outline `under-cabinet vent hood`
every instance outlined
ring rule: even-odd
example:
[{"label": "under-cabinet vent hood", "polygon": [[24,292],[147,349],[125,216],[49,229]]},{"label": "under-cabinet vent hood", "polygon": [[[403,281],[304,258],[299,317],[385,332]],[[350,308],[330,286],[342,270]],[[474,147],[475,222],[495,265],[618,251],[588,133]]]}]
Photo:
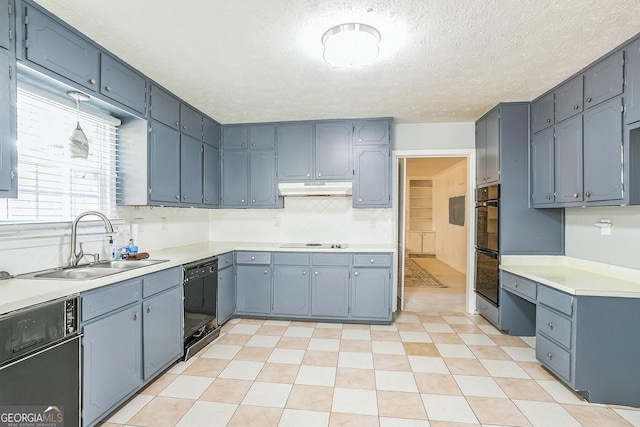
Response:
[{"label": "under-cabinet vent hood", "polygon": [[298,197],[325,196],[339,196],[348,197],[352,195],[352,182],[302,182],[298,183],[278,183],[279,196]]}]

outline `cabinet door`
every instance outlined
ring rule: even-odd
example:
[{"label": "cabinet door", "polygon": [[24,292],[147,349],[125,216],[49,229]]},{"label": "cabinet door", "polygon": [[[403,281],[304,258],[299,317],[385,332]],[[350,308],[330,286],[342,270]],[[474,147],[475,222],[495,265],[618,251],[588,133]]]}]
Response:
[{"label": "cabinet door", "polygon": [[246,150],[236,151],[228,151],[224,148],[223,153],[222,171],[223,175],[222,182],[222,208],[233,207],[243,207],[248,206],[248,179],[249,155]]},{"label": "cabinet door", "polygon": [[586,201],[616,200],[622,198],[622,175],[623,171],[622,158],[622,100],[617,98],[589,110],[584,115],[584,195]]},{"label": "cabinet door", "polygon": [[367,121],[358,121],[355,125],[355,142],[356,146],[363,145],[390,145],[390,122],[387,120],[369,120]]},{"label": "cabinet door", "polygon": [[380,320],[390,319],[391,315],[390,305],[391,297],[391,270],[388,268],[354,268],[353,277],[353,282],[351,288],[351,310],[350,317],[354,318]]},{"label": "cabinet door", "polygon": [[555,126],[555,182],[556,202],[561,203],[566,203],[583,201],[583,139],[582,116],[578,116],[560,124]]},{"label": "cabinet door", "polygon": [[486,122],[483,118],[476,122],[475,129],[475,140],[476,162],[476,185],[481,185],[485,183],[486,179]]},{"label": "cabinet door", "polygon": [[204,153],[203,178],[204,184],[204,204],[213,207],[218,207],[220,200],[220,169],[219,148],[211,146],[203,143]]},{"label": "cabinet door", "polygon": [[486,179],[485,183],[492,183],[500,181],[500,127],[499,110],[497,109],[487,115],[486,120]]},{"label": "cabinet door", "polygon": [[352,202],[354,208],[363,207],[391,207],[391,155],[389,146],[358,146],[355,151],[355,172]]},{"label": "cabinet door", "polygon": [[550,93],[531,104],[531,128],[533,133],[536,133],[549,127],[554,124],[554,93]]},{"label": "cabinet door", "polygon": [[183,311],[181,290],[179,286],[143,301],[143,336],[144,364],[144,380],[148,379],[168,364],[176,360],[181,356],[183,349],[182,325]]},{"label": "cabinet door", "polygon": [[16,95],[15,60],[4,51],[0,51],[0,86],[7,88],[6,90],[0,90],[0,198],[13,198],[17,197],[17,181],[15,178],[15,172],[17,168],[16,121],[16,103],[15,105]]},{"label": "cabinet door", "polygon": [[589,108],[609,99],[621,94],[623,90],[623,70],[624,62],[623,51],[620,51],[591,67],[584,75],[584,87],[585,107]]},{"label": "cabinet door", "polygon": [[269,265],[238,265],[236,272],[236,310],[238,313],[251,314],[269,314],[271,306],[271,269]]},{"label": "cabinet door", "polygon": [[180,121],[181,131],[194,138],[201,140],[203,135],[203,118],[201,114],[186,105],[181,104],[180,109]]},{"label": "cabinet door", "polygon": [[255,207],[276,207],[277,192],[275,151],[271,150],[251,150],[250,155],[250,206]]},{"label": "cabinet door", "polygon": [[626,105],[625,110],[626,117],[624,122],[628,124],[640,121],[640,38],[626,48],[625,52],[627,62],[625,68],[625,83],[624,96]]},{"label": "cabinet door", "polygon": [[249,127],[249,148],[254,149],[262,149],[275,150],[275,125],[254,125]]},{"label": "cabinet door", "polygon": [[82,385],[83,419],[83,425],[92,424],[124,398],[138,388],[142,383],[142,316],[140,305],[136,304],[83,327]]},{"label": "cabinet door", "polygon": [[181,170],[180,174],[181,202],[188,204],[202,204],[203,200],[203,144],[201,141],[186,135],[182,133],[181,138]]},{"label": "cabinet door", "polygon": [[98,83],[100,56],[99,49],[77,33],[67,28],[51,19],[43,13],[27,4],[25,14],[27,18],[26,31],[26,59],[60,75],[87,88],[98,90]]},{"label": "cabinet door", "polygon": [[0,3],[0,29],[2,29],[0,32],[0,47],[7,49],[12,49],[12,44],[10,36],[11,31],[13,26],[10,19],[14,18],[9,14],[9,7],[10,1],[6,1],[2,0]]},{"label": "cabinet door", "polygon": [[149,199],[158,202],[167,202],[178,203],[180,199],[180,136],[179,132],[157,122],[152,122],[150,137],[150,180]]},{"label": "cabinet door", "polygon": [[108,55],[102,53],[101,58],[101,81],[100,92],[104,95],[143,114],[146,112],[146,78],[132,69]]},{"label": "cabinet door", "polygon": [[349,267],[313,267],[312,284],[312,301],[311,312],[312,316],[327,317],[344,318],[348,316],[349,308]]},{"label": "cabinet door", "polygon": [[556,104],[555,121],[557,123],[583,111],[583,76],[578,76],[563,85],[555,91],[555,100]]},{"label": "cabinet door", "polygon": [[277,169],[278,181],[282,182],[301,181],[313,180],[313,147],[314,129],[312,124],[285,124],[277,126]]},{"label": "cabinet door", "polygon": [[232,266],[219,271],[218,276],[218,287],[217,310],[217,319],[218,325],[222,325],[233,316],[235,305],[235,291],[233,271]]},{"label": "cabinet door", "polygon": [[352,168],[351,153],[353,126],[350,122],[337,122],[333,123],[329,123],[321,123],[316,125],[316,148],[315,171],[315,179],[320,181],[325,180],[339,180],[352,181]]},{"label": "cabinet door", "polygon": [[169,93],[159,87],[152,85],[150,93],[150,117],[159,121],[177,130],[179,129],[180,111],[180,104],[179,100]]},{"label": "cabinet door", "polygon": [[308,266],[274,266],[274,272],[273,295],[273,314],[280,315],[309,316],[310,294],[310,275]]},{"label": "cabinet door", "polygon": [[220,145],[220,126],[209,118],[203,117],[203,141],[208,144],[219,149]]},{"label": "cabinet door", "polygon": [[554,167],[555,161],[554,142],[553,127],[542,132],[532,135],[531,140],[531,164],[532,184],[531,182],[532,202],[533,206],[547,205],[555,203],[554,194],[555,171]]},{"label": "cabinet door", "polygon": [[248,148],[248,127],[244,125],[232,125],[230,126],[223,126],[222,131],[222,144],[225,150],[239,150]]}]

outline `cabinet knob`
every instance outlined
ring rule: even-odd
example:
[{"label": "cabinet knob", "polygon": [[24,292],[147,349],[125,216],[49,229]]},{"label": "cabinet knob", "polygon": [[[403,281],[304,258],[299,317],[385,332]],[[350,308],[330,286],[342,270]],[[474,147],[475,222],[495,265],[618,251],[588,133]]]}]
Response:
[{"label": "cabinet knob", "polygon": [[181,198],[179,197],[181,196],[177,195],[174,197],[179,200]]},{"label": "cabinet knob", "polygon": [[204,139],[205,141],[208,140],[208,136],[206,135],[204,135]]},{"label": "cabinet knob", "polygon": [[208,202],[209,202],[209,198],[206,198],[205,201]]},{"label": "cabinet knob", "polygon": [[186,130],[187,126],[186,128],[186,125],[183,125],[182,128]]},{"label": "cabinet knob", "polygon": [[362,202],[362,198],[359,198],[358,201],[361,202]]},{"label": "cabinet knob", "polygon": [[573,196],[575,198],[576,198],[580,195],[578,193],[574,193]]},{"label": "cabinet knob", "polygon": [[354,275],[357,276],[359,275],[359,272],[355,271],[357,272],[354,272]]},{"label": "cabinet knob", "polygon": [[553,326],[554,327],[552,322],[549,322],[548,325],[549,329],[552,330],[553,330]]},{"label": "cabinet knob", "polygon": [[93,85],[96,84],[96,79],[91,79],[90,78],[89,83]]},{"label": "cabinet knob", "polygon": [[318,173],[318,176],[320,177],[323,175],[320,173]]},{"label": "cabinet knob", "polygon": [[374,263],[374,259],[371,259],[370,262],[372,265]]},{"label": "cabinet knob", "polygon": [[306,270],[303,270],[302,275],[306,275],[307,274]]},{"label": "cabinet knob", "polygon": [[251,144],[253,148],[254,147],[257,145],[254,143]]},{"label": "cabinet knob", "polygon": [[578,110],[579,109],[579,105],[577,104],[573,106],[574,110]]},{"label": "cabinet knob", "polygon": [[137,312],[135,312],[133,316],[133,320],[137,320],[139,316],[139,313]]},{"label": "cabinet knob", "polygon": [[586,192],[585,195],[586,197],[590,197],[590,195],[591,197],[590,192]]},{"label": "cabinet knob", "polygon": [[265,269],[264,272],[264,274],[268,274],[268,269]]},{"label": "cabinet knob", "polygon": [[149,313],[151,312],[151,306],[148,306],[146,312]]},{"label": "cabinet knob", "polygon": [[184,197],[183,195],[183,200],[186,200],[187,198],[186,194]]},{"label": "cabinet knob", "polygon": [[105,88],[106,91],[111,91],[112,89],[108,84]]},{"label": "cabinet knob", "polygon": [[551,123],[551,119],[550,118],[546,120],[547,123]]},{"label": "cabinet knob", "polygon": [[547,355],[550,361],[551,359],[552,361],[553,354],[550,352],[549,351]]},{"label": "cabinet knob", "polygon": [[590,97],[589,96],[586,100],[586,102],[590,103],[591,101],[592,103],[592,98]]},{"label": "cabinet knob", "polygon": [[178,127],[179,127],[179,122],[175,122],[175,126]]},{"label": "cabinet knob", "polygon": [[245,199],[241,199],[241,203],[245,203]]},{"label": "cabinet knob", "polygon": [[256,203],[256,200],[254,199],[252,199],[252,203]]},{"label": "cabinet knob", "polygon": [[514,282],[514,285],[517,289],[519,286],[518,282]]},{"label": "cabinet knob", "polygon": [[310,173],[307,173],[306,176],[309,177],[310,177]]},{"label": "cabinet knob", "polygon": [[315,270],[314,275],[318,275],[319,274],[317,270],[316,272]]},{"label": "cabinet knob", "polygon": [[363,142],[363,139],[361,138],[359,138],[359,142]]},{"label": "cabinet knob", "polygon": [[547,200],[551,200],[551,196],[549,195],[546,196]]},{"label": "cabinet knob", "polygon": [[251,258],[252,261],[256,259],[255,258],[253,255]]}]

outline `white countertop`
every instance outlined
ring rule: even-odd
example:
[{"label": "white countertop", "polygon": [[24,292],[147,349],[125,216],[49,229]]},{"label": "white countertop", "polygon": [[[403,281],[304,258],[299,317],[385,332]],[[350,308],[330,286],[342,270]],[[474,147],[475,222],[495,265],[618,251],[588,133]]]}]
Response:
[{"label": "white countertop", "polygon": [[13,278],[5,280],[0,280],[0,315],[32,305],[75,294],[158,271],[192,262],[204,258],[236,250],[274,251],[293,252],[318,252],[322,253],[335,252],[345,253],[362,252],[396,252],[395,246],[391,245],[369,244],[351,244],[345,249],[284,248],[280,247],[285,243],[220,242],[208,242],[153,251],[149,251],[151,259],[168,260],[165,262],[90,280],[28,279]]},{"label": "white countertop", "polygon": [[501,256],[500,269],[523,277],[576,296],[594,296],[640,298],[640,270],[621,267],[562,256]]}]

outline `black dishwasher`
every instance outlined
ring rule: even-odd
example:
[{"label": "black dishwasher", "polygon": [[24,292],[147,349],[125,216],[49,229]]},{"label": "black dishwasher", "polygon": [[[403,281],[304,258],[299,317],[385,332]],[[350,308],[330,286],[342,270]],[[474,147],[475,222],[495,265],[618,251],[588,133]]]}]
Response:
[{"label": "black dishwasher", "polygon": [[188,264],[184,266],[184,360],[186,360],[203,348],[209,343],[219,336],[219,330],[216,313],[217,307],[217,281],[218,261],[217,257],[211,257]]},{"label": "black dishwasher", "polygon": [[0,421],[2,425],[28,426],[35,425],[58,427],[76,427],[80,425],[80,336],[77,326],[78,298],[74,296],[22,309],[0,316]]}]

